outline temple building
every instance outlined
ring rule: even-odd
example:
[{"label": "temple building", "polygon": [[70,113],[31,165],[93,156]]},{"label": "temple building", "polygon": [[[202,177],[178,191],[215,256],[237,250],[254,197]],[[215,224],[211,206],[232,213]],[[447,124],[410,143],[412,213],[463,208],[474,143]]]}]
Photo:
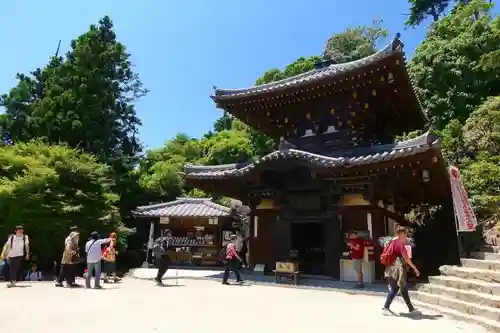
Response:
[{"label": "temple building", "polygon": [[[448,175],[440,150],[440,138],[432,134],[418,98],[415,93],[405,65],[405,55],[398,35],[392,42],[381,50],[365,58],[346,63],[336,63],[331,59],[323,59],[314,70],[275,82],[242,89],[216,89],[213,99],[218,107],[279,142],[279,149],[258,159],[240,163],[212,166],[185,165],[184,172],[188,183],[216,195],[237,198],[251,208],[249,255],[251,265],[264,264],[271,268],[279,261],[297,261],[302,271],[340,278],[343,254],[345,250],[345,234],[350,230],[356,230],[372,239],[392,234],[395,224],[409,224],[404,215],[411,206],[422,204],[439,204],[450,198]],[[395,137],[420,129],[425,133],[410,140],[395,143]]]}]

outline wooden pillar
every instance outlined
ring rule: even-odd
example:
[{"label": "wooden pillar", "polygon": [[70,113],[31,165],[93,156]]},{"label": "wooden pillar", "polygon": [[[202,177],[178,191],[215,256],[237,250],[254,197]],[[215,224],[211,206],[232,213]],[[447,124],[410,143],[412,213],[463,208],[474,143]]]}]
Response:
[{"label": "wooden pillar", "polygon": [[280,218],[279,214],[273,223],[273,245],[275,257],[276,261],[284,261],[289,260],[290,254],[291,244],[291,225],[290,220]]},{"label": "wooden pillar", "polygon": [[325,274],[334,278],[339,279],[340,277],[340,261],[342,245],[341,224],[340,220],[337,214],[333,214],[332,218],[325,221]]}]

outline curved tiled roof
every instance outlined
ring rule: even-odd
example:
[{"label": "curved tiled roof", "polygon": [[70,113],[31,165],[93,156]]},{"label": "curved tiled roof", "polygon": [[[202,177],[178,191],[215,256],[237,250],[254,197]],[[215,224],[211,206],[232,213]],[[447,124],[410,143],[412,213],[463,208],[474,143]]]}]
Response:
[{"label": "curved tiled roof", "polygon": [[336,64],[332,64],[323,68],[318,68],[292,77],[269,83],[240,89],[215,89],[215,95],[211,97],[216,101],[259,94],[288,88],[300,85],[304,83],[316,82],[327,77],[332,77],[370,65],[384,58],[396,53],[404,55],[401,48],[393,48],[393,42],[392,42],[379,51],[367,57],[357,60],[345,63]]},{"label": "curved tiled roof", "polygon": [[231,209],[228,207],[214,203],[211,198],[185,198],[181,197],[174,201],[158,204],[137,207],[133,214],[139,217],[221,217],[230,216]]},{"label": "curved tiled roof", "polygon": [[392,144],[382,145],[352,149],[345,153],[339,152],[335,152],[336,156],[321,155],[295,149],[278,150],[273,152],[254,162],[243,163],[239,164],[230,164],[215,166],[204,166],[186,165],[184,171],[187,177],[193,179],[215,179],[241,176],[254,170],[259,164],[276,160],[293,160],[305,162],[311,165],[326,168],[332,168],[351,167],[388,161],[403,157],[414,155],[440,146],[440,139],[436,136],[427,131],[425,134],[413,139]]}]

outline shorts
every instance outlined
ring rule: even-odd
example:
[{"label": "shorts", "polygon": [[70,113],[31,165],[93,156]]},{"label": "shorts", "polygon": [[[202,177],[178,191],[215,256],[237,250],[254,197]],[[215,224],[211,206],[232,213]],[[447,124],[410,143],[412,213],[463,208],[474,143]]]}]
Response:
[{"label": "shorts", "polygon": [[356,273],[358,274],[362,273],[362,269],[363,259],[354,259],[352,260],[353,264],[353,267]]}]

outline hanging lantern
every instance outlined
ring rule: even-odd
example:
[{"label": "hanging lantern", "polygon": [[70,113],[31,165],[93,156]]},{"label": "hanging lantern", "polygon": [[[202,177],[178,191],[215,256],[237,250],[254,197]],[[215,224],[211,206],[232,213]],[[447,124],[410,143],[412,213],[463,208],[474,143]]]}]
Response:
[{"label": "hanging lantern", "polygon": [[307,113],[306,116],[307,119],[310,119],[311,118],[311,114],[309,113]]},{"label": "hanging lantern", "polygon": [[288,119],[289,118],[285,117],[284,122],[287,123],[288,123]]},{"label": "hanging lantern", "polygon": [[357,97],[357,93],[355,90],[352,95],[355,100]]},{"label": "hanging lantern", "polygon": [[377,93],[375,89],[372,90],[372,95],[375,96],[377,95]]},{"label": "hanging lantern", "polygon": [[350,112],[350,115],[354,117],[356,114],[355,112]]},{"label": "hanging lantern", "polygon": [[331,108],[333,109],[330,109],[330,113],[331,115],[335,114],[335,109]]}]

